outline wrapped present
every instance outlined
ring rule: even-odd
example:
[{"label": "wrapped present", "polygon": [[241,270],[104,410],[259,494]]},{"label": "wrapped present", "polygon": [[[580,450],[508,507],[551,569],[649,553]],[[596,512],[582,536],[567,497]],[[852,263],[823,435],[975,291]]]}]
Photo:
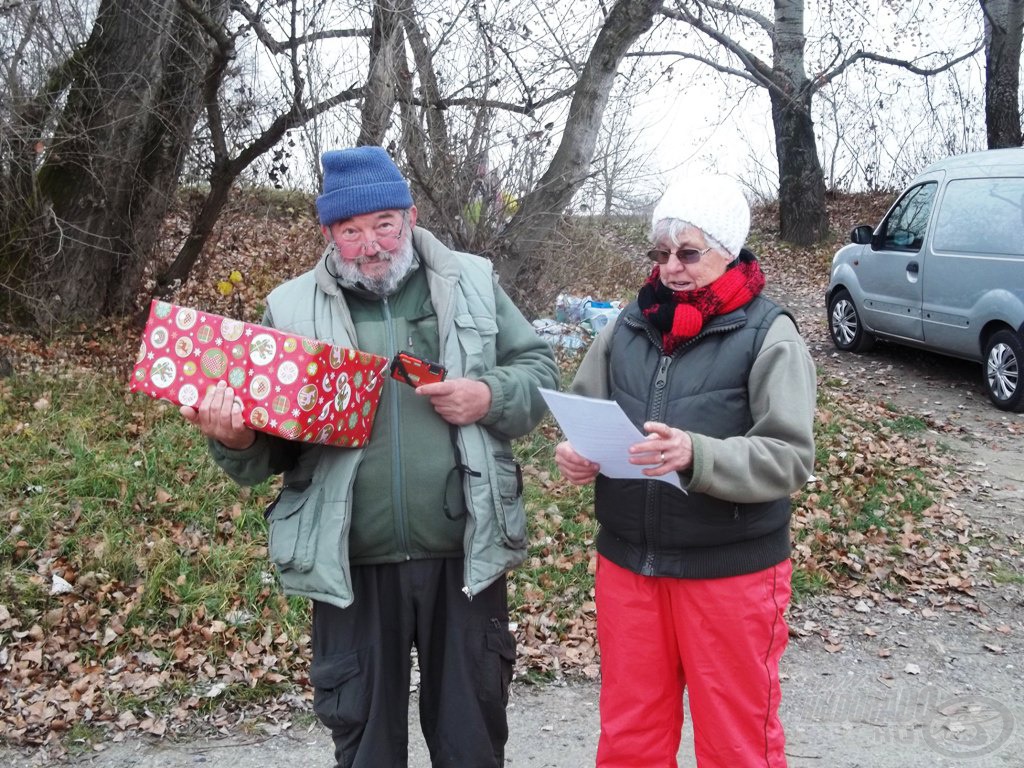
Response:
[{"label": "wrapped present", "polygon": [[289,439],[346,447],[360,447],[368,441],[389,362],[384,357],[181,306],[153,300],[130,383],[130,390],[181,405],[198,407],[208,388],[224,380],[241,400],[243,420],[253,429]]}]

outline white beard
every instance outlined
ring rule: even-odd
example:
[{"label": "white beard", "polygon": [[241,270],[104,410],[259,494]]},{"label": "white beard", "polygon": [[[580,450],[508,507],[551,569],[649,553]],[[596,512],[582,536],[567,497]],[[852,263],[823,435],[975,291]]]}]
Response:
[{"label": "white beard", "polygon": [[[414,252],[410,235],[394,250],[380,252],[373,257],[360,257],[356,259],[344,260],[335,250],[332,257],[339,281],[354,286],[358,286],[371,293],[380,296],[391,296],[412,267]],[[360,266],[371,258],[389,262],[389,268],[384,274],[370,278],[361,271]]]}]

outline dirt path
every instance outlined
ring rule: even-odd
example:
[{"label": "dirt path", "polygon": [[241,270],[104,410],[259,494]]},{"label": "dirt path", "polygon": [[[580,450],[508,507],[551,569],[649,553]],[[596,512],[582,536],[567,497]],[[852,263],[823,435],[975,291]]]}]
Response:
[{"label": "dirt path", "polygon": [[853,597],[834,596],[805,602],[792,611],[792,628],[809,634],[792,642],[783,663],[788,674],[783,701],[791,766],[975,766],[1024,766],[1024,585],[1024,414],[1008,414],[992,406],[983,389],[980,365],[881,343],[869,354],[838,353],[828,336],[824,308],[824,283],[787,285],[782,295],[796,316],[830,392],[890,405],[927,425],[926,435],[936,450],[953,459],[959,473],[971,480],[963,497],[953,500],[991,544],[1007,571],[974,590],[974,610],[957,610],[955,606],[922,606],[912,598],[905,605],[872,603]]},{"label": "dirt path", "polygon": [[[981,387],[979,366],[882,344],[869,355],[836,354],[825,332],[821,285],[812,285],[786,295],[823,374],[834,391],[888,403],[925,422],[936,450],[955,455],[959,471],[975,479],[964,498],[956,500],[1000,551],[1007,573],[972,591],[972,608],[927,603],[927,597],[877,603],[855,595],[837,595],[805,601],[791,612],[792,639],[784,660],[783,714],[790,768],[939,768],[947,766],[1007,768],[1024,764],[1024,547],[1024,415],[1003,413],[990,405]],[[132,737],[130,742],[104,744],[104,750],[74,757],[71,764],[104,768],[183,768],[200,765],[264,768],[331,765],[329,740],[319,725],[240,725],[232,734],[185,743],[161,743]],[[593,764],[598,728],[596,683],[513,687],[506,765],[527,768],[579,768]],[[0,748],[0,765],[22,768],[53,763]],[[430,762],[412,721],[411,768],[427,768]],[[680,765],[694,766],[688,729],[680,750]]]}]

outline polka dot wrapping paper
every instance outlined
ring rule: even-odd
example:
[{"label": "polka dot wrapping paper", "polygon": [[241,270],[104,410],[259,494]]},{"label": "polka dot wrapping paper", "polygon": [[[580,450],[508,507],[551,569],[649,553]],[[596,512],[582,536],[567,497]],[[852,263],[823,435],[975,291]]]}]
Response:
[{"label": "polka dot wrapping paper", "polygon": [[362,447],[369,439],[386,374],[387,358],[165,302],[153,301],[140,345],[129,389],[151,397],[198,408],[208,388],[224,380],[241,400],[244,421],[255,430],[290,439],[346,447]]}]

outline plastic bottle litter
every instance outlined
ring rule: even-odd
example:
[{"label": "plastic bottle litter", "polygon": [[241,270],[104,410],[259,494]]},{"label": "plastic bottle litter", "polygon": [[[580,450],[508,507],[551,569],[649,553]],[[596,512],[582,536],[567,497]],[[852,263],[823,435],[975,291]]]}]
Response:
[{"label": "plastic bottle litter", "polygon": [[614,319],[621,312],[622,306],[622,302],[596,301],[591,301],[588,306],[584,309],[583,318],[581,325],[595,335],[601,331],[609,321]]}]

